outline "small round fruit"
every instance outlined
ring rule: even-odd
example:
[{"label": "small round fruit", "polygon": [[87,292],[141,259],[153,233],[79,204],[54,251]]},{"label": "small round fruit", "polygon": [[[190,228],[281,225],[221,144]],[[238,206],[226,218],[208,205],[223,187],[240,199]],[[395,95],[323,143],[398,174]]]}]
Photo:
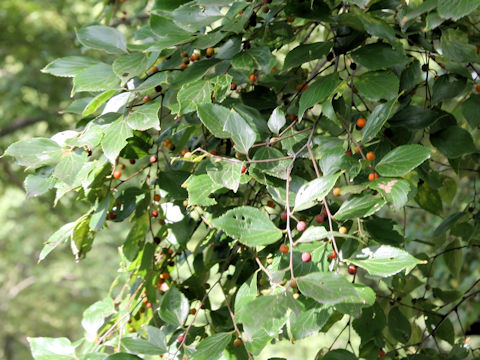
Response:
[{"label": "small round fruit", "polygon": [[134,165],[136,162],[136,160],[134,159],[129,159],[129,163],[132,165]]},{"label": "small round fruit", "polygon": [[358,153],[356,154],[360,153],[361,149],[360,146],[356,145],[354,148],[355,153]]},{"label": "small round fruit", "polygon": [[351,71],[352,70],[356,70],[357,66],[357,64],[353,62],[350,64]]},{"label": "small round fruit", "polygon": [[479,94],[480,92],[480,85],[477,85],[476,88],[476,90]]},{"label": "small round fruit", "polygon": [[372,161],[374,161],[376,158],[376,156],[374,152],[367,152],[366,156],[367,160]]},{"label": "small round fruit", "polygon": [[267,203],[267,206],[273,208],[275,207],[275,203],[271,200],[270,199]]},{"label": "small round fruit", "polygon": [[183,63],[188,65],[190,63],[190,59],[187,57],[185,57],[182,59]]},{"label": "small round fruit", "polygon": [[359,128],[363,128],[366,124],[366,120],[363,118],[358,118],[356,122],[357,127]]},{"label": "small round fruit", "polygon": [[177,340],[180,344],[181,343],[184,341],[184,336],[182,335],[178,335]]},{"label": "small round fruit", "polygon": [[352,265],[351,264],[348,268],[348,273],[352,275],[355,275],[357,271],[357,270],[356,266]]},{"label": "small round fruit", "polygon": [[156,218],[156,216],[157,218],[159,214],[157,210],[153,210],[151,213],[151,216]]},{"label": "small round fruit", "polygon": [[253,83],[257,81],[258,79],[257,75],[253,74],[250,74],[249,79],[249,81]]},{"label": "small round fruit", "polygon": [[152,307],[152,304],[149,302],[147,302],[145,306],[146,306],[147,309]]},{"label": "small round fruit", "polygon": [[281,253],[285,254],[289,252],[289,246],[285,244],[280,245],[280,249],[279,247]]},{"label": "small round fruit", "polygon": [[194,55],[193,55],[192,56],[191,55],[189,59],[192,63],[193,62],[196,60]]},{"label": "small round fruit", "polygon": [[324,222],[325,220],[325,219],[324,215],[320,214],[322,215],[318,215],[315,217],[315,221],[320,224]]},{"label": "small round fruit", "polygon": [[210,48],[212,47],[206,49],[206,57],[211,57],[213,56],[215,52],[214,48]]},{"label": "small round fruit", "polygon": [[161,199],[161,195],[159,194],[155,194],[154,197],[154,201],[159,202]]},{"label": "small round fruit", "polygon": [[108,219],[112,220],[116,219],[117,215],[115,211],[114,213],[113,211],[109,213],[107,217],[108,217]]},{"label": "small round fruit", "polygon": [[288,216],[287,217],[287,212],[282,212],[280,216],[280,217],[282,221],[286,221]]},{"label": "small round fruit", "polygon": [[196,53],[195,55],[194,53],[195,61],[197,61],[201,59],[201,54],[200,53]]},{"label": "small round fruit", "polygon": [[348,150],[345,152],[348,156],[353,156],[353,155],[352,151]]},{"label": "small round fruit", "polygon": [[296,226],[297,231],[302,232],[306,230],[307,226],[305,222],[303,221],[299,221]]},{"label": "small round fruit", "polygon": [[339,187],[335,187],[337,188],[334,188],[332,192],[334,196],[340,196],[341,194],[341,188]]},{"label": "small round fruit", "polygon": [[345,226],[341,226],[339,229],[339,232],[342,234],[347,234],[348,230]]},{"label": "small round fruit", "polygon": [[164,139],[163,146],[165,147],[169,147],[171,145],[171,141],[170,139],[166,139],[165,141]]},{"label": "small round fruit", "polygon": [[421,68],[423,72],[428,72],[429,68],[428,64],[423,64]]},{"label": "small round fruit", "polygon": [[145,96],[142,98],[142,102],[144,103],[148,103],[147,102],[151,101],[151,100],[150,96]]},{"label": "small round fruit", "polygon": [[235,83],[231,83],[230,90],[234,91],[235,89],[236,91],[237,85]]},{"label": "small round fruit", "polygon": [[379,357],[385,357],[386,355],[385,350],[384,352],[381,348],[378,352]]},{"label": "small round fruit", "polygon": [[121,171],[117,170],[113,172],[113,176],[115,179],[119,179],[120,178],[122,174]]},{"label": "small round fruit", "polygon": [[125,165],[124,164],[120,164],[118,165],[119,169],[123,170],[124,168],[125,170]]},{"label": "small round fruit", "polygon": [[291,114],[287,115],[287,118],[292,122],[296,121],[298,118],[299,117],[295,114]]},{"label": "small round fruit", "polygon": [[303,262],[310,262],[311,260],[311,256],[310,252],[303,252],[301,256]]},{"label": "small round fruit", "polygon": [[331,259],[335,259],[337,256],[337,254],[335,250],[332,252],[333,253],[327,256]]},{"label": "small round fruit", "polygon": [[234,347],[237,347],[238,348],[242,346],[243,344],[242,340],[238,338],[236,338],[233,343]]},{"label": "small round fruit", "polygon": [[150,69],[151,73],[153,74],[159,71],[158,66],[152,66]]},{"label": "small round fruit", "polygon": [[170,274],[167,272],[165,272],[161,274],[160,277],[161,279],[166,280],[170,279]]},{"label": "small round fruit", "polygon": [[182,56],[180,57],[184,57],[188,56],[188,52],[184,51],[182,51],[180,55]]},{"label": "small round fruit", "polygon": [[379,175],[375,172],[373,172],[368,175],[368,179],[369,181],[373,181],[379,177]]},{"label": "small round fruit", "polygon": [[191,315],[195,315],[197,311],[195,311],[197,310],[193,308],[189,310],[189,312]]},{"label": "small round fruit", "polygon": [[187,199],[183,201],[183,204],[186,208],[188,205],[188,199]]},{"label": "small round fruit", "polygon": [[151,163],[156,163],[158,160],[156,156],[155,155],[151,155],[153,156],[150,156],[149,161]]},{"label": "small round fruit", "polygon": [[157,245],[159,245],[161,241],[162,240],[158,237],[154,237],[154,243]]},{"label": "small round fruit", "polygon": [[185,70],[188,66],[187,64],[183,63],[181,64],[180,64],[179,68],[181,71]]},{"label": "small round fruit", "polygon": [[329,62],[333,60],[334,56],[335,55],[331,52],[329,53],[328,53],[326,58]]},{"label": "small round fruit", "polygon": [[241,173],[243,174],[247,171],[247,167],[246,166],[242,166]]},{"label": "small round fruit", "polygon": [[162,86],[158,85],[156,86],[155,87],[155,91],[159,93],[162,92]]},{"label": "small round fruit", "polygon": [[287,22],[289,23],[293,23],[295,20],[295,18],[293,17],[287,17]]}]

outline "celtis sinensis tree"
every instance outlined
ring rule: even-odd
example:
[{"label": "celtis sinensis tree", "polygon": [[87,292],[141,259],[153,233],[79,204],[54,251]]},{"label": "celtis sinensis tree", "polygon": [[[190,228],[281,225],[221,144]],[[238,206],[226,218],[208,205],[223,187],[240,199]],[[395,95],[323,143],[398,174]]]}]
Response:
[{"label": "celtis sinensis tree", "polygon": [[[329,347],[318,348],[316,359],[462,359],[480,356],[470,338],[480,311],[475,303],[479,297],[479,206],[475,184],[479,168],[480,87],[478,83],[480,34],[478,0],[281,0],[104,1],[102,15],[91,25],[77,29],[76,36],[84,54],[58,59],[44,67],[43,73],[72,78],[74,102],[65,111],[78,115],[77,127],[48,138],[34,138],[12,144],[5,153],[30,170],[24,184],[30,197],[55,190],[57,202],[70,191],[91,208],[86,214],[60,228],[44,245],[40,261],[57,246],[69,245],[77,262],[94,250],[95,235],[128,222],[131,232],[118,240],[121,278],[111,286],[111,296],[92,305],[84,313],[85,338],[74,343],[65,338],[29,338],[34,359],[132,360],[137,359],[254,359],[271,342],[286,339],[292,342],[320,332],[329,334],[340,320],[346,324]],[[345,343],[336,342],[337,337],[349,334]]]}]

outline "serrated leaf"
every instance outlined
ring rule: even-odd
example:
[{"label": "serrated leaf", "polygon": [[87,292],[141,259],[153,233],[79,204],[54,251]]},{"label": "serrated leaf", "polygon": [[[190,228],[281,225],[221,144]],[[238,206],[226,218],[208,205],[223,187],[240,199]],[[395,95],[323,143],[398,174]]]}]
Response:
[{"label": "serrated leaf", "polygon": [[293,49],[286,55],[283,68],[286,69],[304,64],[305,63],[321,58],[328,53],[332,46],[332,42],[318,42],[314,43],[308,44],[303,44],[298,46]]},{"label": "serrated leaf", "polygon": [[235,143],[235,148],[240,152],[244,154],[248,154],[248,151],[255,142],[257,136],[248,123],[244,120],[242,116],[233,109],[231,109],[228,117],[224,125],[223,130],[229,132],[232,139]]},{"label": "serrated leaf", "polygon": [[96,202],[95,210],[90,219],[89,226],[92,231],[97,231],[102,229],[104,223],[108,213],[110,206],[110,193],[108,193],[106,197],[102,200],[97,199],[97,204]]},{"label": "serrated leaf", "polygon": [[275,242],[282,237],[282,233],[272,222],[265,213],[256,208],[248,206],[241,207],[238,207],[228,211],[222,216],[211,221],[212,225],[224,231],[228,235],[238,240],[242,243],[249,246],[256,246],[267,245]]},{"label": "serrated leaf", "polygon": [[411,336],[412,330],[410,323],[407,317],[402,313],[398,307],[394,307],[389,311],[388,318],[388,328],[391,335],[398,341],[402,343],[407,343]]},{"label": "serrated leaf", "polygon": [[38,338],[27,337],[28,342],[29,342],[33,358],[36,360],[70,360],[75,357],[75,347],[71,343],[69,339],[65,338],[58,338],[36,337]]},{"label": "serrated leaf", "polygon": [[457,212],[450,215],[441,222],[434,231],[433,233],[433,237],[437,237],[441,235],[451,228],[456,222],[464,216],[465,216],[465,213],[461,212]]},{"label": "serrated leaf", "polygon": [[396,99],[393,99],[377,106],[375,108],[369,116],[365,126],[363,130],[363,141],[371,141],[379,132],[390,117],[394,106],[396,102]]},{"label": "serrated leaf", "polygon": [[199,117],[202,122],[212,134],[216,137],[223,139],[230,138],[230,133],[224,130],[225,123],[230,114],[230,110],[228,108],[221,106],[217,104],[201,104],[197,106],[197,110]]},{"label": "serrated leaf", "polygon": [[206,173],[201,175],[193,175],[184,183],[187,187],[188,195],[188,201],[189,205],[195,205],[208,206],[216,204],[215,199],[210,198],[209,195],[215,191],[223,187],[224,186],[214,183],[213,181]]},{"label": "serrated leaf", "polygon": [[142,339],[136,338],[131,338],[127,337],[122,339],[122,344],[129,352],[137,354],[154,355],[160,355],[166,352],[167,350],[166,346],[159,346],[148,341]]},{"label": "serrated leaf", "polygon": [[56,166],[53,175],[58,179],[64,182],[69,185],[73,185],[77,176],[77,175],[87,160],[88,155],[85,151],[78,149],[72,151],[68,151],[64,154],[62,158]]},{"label": "serrated leaf", "polygon": [[201,80],[196,82],[184,84],[177,95],[177,99],[179,104],[178,115],[180,115],[194,111],[196,106],[203,104],[211,103],[214,88],[209,80]]},{"label": "serrated leaf", "polygon": [[305,230],[297,241],[298,243],[311,242],[321,240],[327,238],[329,234],[325,228],[326,227],[320,226],[310,226]]},{"label": "serrated leaf", "polygon": [[242,162],[233,160],[231,161],[227,161],[213,162],[207,165],[207,173],[210,178],[215,184],[225,187],[234,191],[235,192],[237,191],[240,183],[242,166]]},{"label": "serrated leaf", "polygon": [[334,218],[337,220],[345,220],[358,218],[370,216],[381,209],[385,203],[385,200],[375,196],[366,194],[365,195],[353,196],[344,202],[342,204],[338,211],[335,213]]},{"label": "serrated leaf", "polygon": [[92,66],[85,69],[77,75],[75,77],[73,81],[73,92],[81,92],[90,91],[95,92],[116,89],[120,83],[120,79],[116,76],[112,69],[111,65],[101,63]]},{"label": "serrated leaf", "polygon": [[[152,30],[158,37],[154,43],[154,49],[158,51],[176,44],[189,41],[195,39],[195,35],[192,33],[176,25],[174,21],[171,20],[164,16],[160,16],[153,13],[150,17],[150,26]],[[153,48],[149,49],[153,51]]]},{"label": "serrated leaf", "polygon": [[160,318],[169,324],[173,325],[178,326],[182,325],[188,315],[189,311],[189,304],[187,299],[176,287],[171,287],[169,291],[165,293],[161,299],[159,310],[159,314]]},{"label": "serrated leaf", "polygon": [[408,199],[408,195],[411,190],[411,185],[406,179],[381,178],[369,183],[369,187],[378,191],[382,196],[385,200],[393,204],[395,208],[399,209],[407,203]]},{"label": "serrated leaf", "polygon": [[396,65],[408,63],[408,59],[402,52],[394,50],[391,46],[381,43],[376,43],[363,46],[353,52],[352,55],[353,60],[371,70],[377,70],[390,67]]},{"label": "serrated leaf", "polygon": [[87,334],[87,338],[88,338],[94,341],[96,336],[97,332],[104,323],[105,318],[115,313],[115,310],[113,300],[109,297],[108,297],[100,301],[98,301],[91,305],[84,311],[83,316],[81,323]]},{"label": "serrated leaf", "polygon": [[469,14],[475,10],[480,4],[477,0],[458,0],[454,1],[448,0],[438,0],[438,9],[439,15],[443,18],[457,20]]},{"label": "serrated leaf", "polygon": [[104,360],[141,360],[143,359],[135,355],[122,352],[119,353],[115,353],[107,356]]},{"label": "serrated leaf", "polygon": [[335,350],[330,351],[324,356],[323,356],[322,360],[357,360],[357,357],[349,351],[344,349],[337,349]]},{"label": "serrated leaf", "polygon": [[399,88],[399,79],[391,70],[384,70],[382,71],[375,71],[362,74],[355,78],[354,84],[360,94],[370,100],[377,101],[384,99],[389,100],[393,99],[397,96]]},{"label": "serrated leaf", "polygon": [[120,153],[120,152],[127,144],[126,138],[127,139],[132,136],[132,131],[124,119],[118,119],[110,124],[104,132],[104,136],[101,142],[104,153],[108,160],[113,164],[115,164],[116,158]]},{"label": "serrated leaf", "polygon": [[325,176],[315,179],[304,185],[299,189],[296,197],[295,202],[294,211],[299,211],[304,210],[310,208],[314,206],[329,193],[335,184],[338,178],[341,174],[341,172]]},{"label": "serrated leaf", "polygon": [[466,130],[457,126],[449,126],[449,127],[440,131],[430,135],[430,140],[433,146],[434,146],[443,154],[447,157],[453,159],[458,158],[464,155],[474,153],[476,149],[473,139],[470,133]]},{"label": "serrated leaf", "polygon": [[25,179],[24,184],[25,189],[27,193],[27,197],[35,197],[45,193],[52,188],[55,184],[55,179],[50,177],[53,171],[53,167],[45,167],[47,168],[42,168],[37,171],[37,173],[28,175]]},{"label": "serrated leaf", "polygon": [[[282,179],[286,180],[286,169],[290,163],[290,159],[283,159],[283,160],[263,162],[259,162],[251,164],[249,171],[251,175],[257,178],[262,177],[266,174]],[[281,158],[285,156],[281,151],[275,148],[271,147],[263,147],[256,151],[254,156],[252,160],[256,161],[269,159],[271,160]]]},{"label": "serrated leaf", "polygon": [[96,112],[100,106],[113,96],[116,92],[116,90],[108,90],[98,95],[90,101],[84,109],[81,116],[85,117]]},{"label": "serrated leaf", "polygon": [[299,104],[298,117],[301,119],[307,109],[317,104],[324,102],[334,91],[340,83],[340,81],[338,73],[334,73],[329,75],[319,78],[309,86],[307,90],[302,93]]},{"label": "serrated leaf", "polygon": [[80,56],[71,56],[57,59],[53,61],[44,67],[41,71],[55,76],[62,77],[74,77],[87,68],[100,63],[100,61],[92,58]]},{"label": "serrated leaf", "polygon": [[127,43],[123,34],[115,28],[98,25],[94,25],[79,29],[76,33],[77,34],[77,38],[82,45],[95,49],[102,50],[112,54],[119,54],[127,52],[126,47]]},{"label": "serrated leaf", "polygon": [[289,320],[290,324],[290,329],[293,339],[299,340],[305,338],[318,332],[326,323],[332,312],[332,308],[325,308],[314,308],[307,310],[302,311],[298,314],[291,312]]},{"label": "serrated leaf", "polygon": [[134,130],[139,130],[144,131],[152,128],[158,130],[160,130],[159,118],[158,114],[161,106],[161,104],[155,101],[151,101],[138,107],[136,107],[134,111],[129,114],[126,121],[129,127]]},{"label": "serrated leaf", "polygon": [[142,53],[137,52],[129,54],[118,57],[113,63],[112,66],[114,72],[118,77],[124,81],[128,80],[133,77],[142,75],[149,63],[147,56]]},{"label": "serrated leaf", "polygon": [[93,241],[95,237],[95,232],[91,230],[89,224],[91,215],[87,215],[82,217],[77,221],[72,233],[71,245],[73,254],[77,260],[84,258],[87,252],[91,249]]},{"label": "serrated leaf", "polygon": [[71,236],[73,232],[76,222],[71,222],[62,226],[62,227],[49,237],[39,255],[39,262],[43,260],[48,254],[56,248],[59,244],[67,242]]},{"label": "serrated leaf", "polygon": [[277,135],[279,134],[279,132],[286,122],[285,115],[283,111],[280,107],[277,107],[272,113],[268,121],[268,126],[271,132]]},{"label": "serrated leaf", "polygon": [[15,158],[16,162],[22,166],[31,167],[37,167],[45,165],[54,165],[59,161],[63,153],[62,149],[55,141],[44,138],[33,138],[25,140],[19,141],[9,146],[5,151],[4,155],[9,155]]},{"label": "serrated leaf", "polygon": [[480,125],[480,118],[478,115],[480,112],[480,95],[471,95],[467,100],[463,102],[461,106],[462,108],[462,112],[465,118],[468,122],[472,128],[476,127]]},{"label": "serrated leaf", "polygon": [[231,341],[232,335],[231,333],[217,333],[201,341],[193,354],[193,360],[215,360],[219,359],[222,355],[226,347],[229,343]]},{"label": "serrated leaf", "polygon": [[[461,270],[463,263],[463,259],[462,248],[457,250],[452,250],[445,252],[442,256],[445,263],[448,269],[453,276],[457,278]],[[461,247],[461,242],[458,238],[453,241],[449,243],[445,250],[447,250]]]},{"label": "serrated leaf", "polygon": [[410,268],[422,263],[422,261],[414,257],[404,250],[386,245],[379,245],[365,248],[353,255],[348,261],[364,269],[371,275],[383,277],[389,277],[405,269]]},{"label": "serrated leaf", "polygon": [[357,291],[351,282],[341,275],[337,273],[327,272],[315,272],[296,278],[298,286],[302,294],[313,299],[322,304],[336,304],[341,302],[348,297],[358,297]]},{"label": "serrated leaf", "polygon": [[430,157],[431,151],[423,146],[416,144],[411,144],[409,145],[402,145],[397,147],[385,155],[376,166],[375,169],[381,176],[402,176],[406,174],[417,167]]}]

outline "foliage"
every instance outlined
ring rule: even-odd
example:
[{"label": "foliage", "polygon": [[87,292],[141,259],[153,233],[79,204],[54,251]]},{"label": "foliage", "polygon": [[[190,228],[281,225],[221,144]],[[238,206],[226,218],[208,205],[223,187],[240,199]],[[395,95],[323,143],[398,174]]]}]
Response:
[{"label": "foliage", "polygon": [[[53,136],[26,139],[10,145],[4,153],[31,170],[26,180],[27,193],[34,196],[55,190],[57,202],[72,191],[89,210],[51,235],[40,255],[42,260],[57,247],[69,243],[76,261],[87,257],[98,234],[129,222],[131,230],[122,243],[120,271],[128,276],[128,281],[114,283],[113,295],[93,304],[84,313],[85,338],[73,344],[68,338],[30,338],[33,357],[40,359],[102,359],[137,359],[144,355],[200,359],[253,359],[275,338],[294,341],[319,332],[329,332],[333,325],[347,317],[348,339],[344,349],[320,348],[316,359],[396,358],[461,359],[476,355],[464,333],[480,310],[472,305],[478,294],[478,257],[472,249],[479,248],[479,208],[475,184],[479,168],[476,82],[480,40],[475,24],[479,18],[477,1],[361,1],[157,1],[137,7],[133,16],[116,23],[113,18],[129,1],[105,2],[99,21],[75,30],[85,55],[63,57],[46,65],[42,72],[73,79],[74,102],[64,111],[79,115],[76,127]],[[424,235],[407,234],[407,224],[428,216]],[[351,341],[353,330],[361,340],[357,347]],[[469,190],[455,194],[460,182]],[[280,252],[280,244],[288,244],[288,250]],[[214,291],[221,295],[221,301],[214,301]]]}]

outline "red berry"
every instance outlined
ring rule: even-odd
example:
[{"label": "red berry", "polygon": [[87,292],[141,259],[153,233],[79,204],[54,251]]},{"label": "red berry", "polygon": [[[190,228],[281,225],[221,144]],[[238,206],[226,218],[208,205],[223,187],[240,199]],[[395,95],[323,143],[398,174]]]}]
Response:
[{"label": "red berry", "polygon": [[159,237],[154,237],[154,242],[156,245],[160,244],[161,240]]},{"label": "red berry", "polygon": [[315,221],[320,224],[321,223],[323,223],[325,219],[324,216],[325,215],[318,215],[315,217]]},{"label": "red berry", "polygon": [[247,167],[246,166],[242,166],[241,173],[243,174],[247,171]]},{"label": "red berry", "polygon": [[335,250],[334,250],[332,254],[331,254],[327,256],[331,259],[335,259],[337,256],[337,254]]},{"label": "red berry", "polygon": [[281,244],[283,245],[280,245],[280,252],[284,254],[288,253],[289,251],[289,246],[285,244]]},{"label": "red berry", "polygon": [[134,159],[130,159],[129,162],[130,164],[134,165],[136,162],[136,160]]},{"label": "red berry", "polygon": [[119,179],[120,178],[122,174],[121,171],[117,170],[113,172],[113,176],[115,179]]},{"label": "red berry", "polygon": [[348,156],[353,156],[353,155],[352,151],[348,150],[345,152]]},{"label": "red berry", "polygon": [[234,90],[236,90],[237,86],[235,83],[231,83],[230,89],[233,91]]},{"label": "red berry", "polygon": [[378,351],[378,355],[381,357],[385,357],[386,353],[381,349]]},{"label": "red berry", "polygon": [[357,270],[356,266],[352,265],[351,264],[348,268],[348,273],[352,275],[355,275],[357,271]]},{"label": "red berry", "polygon": [[311,260],[311,254],[308,252],[303,252],[301,256],[303,262],[310,262]]},{"label": "red berry", "polygon": [[157,210],[153,210],[151,213],[152,217],[158,217],[159,214]]},{"label": "red berry", "polygon": [[149,302],[146,303],[146,308],[151,308],[152,306],[153,305]]},{"label": "red berry", "polygon": [[272,208],[275,207],[275,203],[271,200],[270,199],[267,203],[267,206]]},{"label": "red berry", "polygon": [[157,157],[154,155],[152,155],[149,160],[151,164],[152,163],[156,163],[157,161]]},{"label": "red berry", "polygon": [[177,337],[177,341],[180,343],[182,343],[184,340],[184,336],[182,335],[180,335]]},{"label": "red berry", "polygon": [[307,227],[306,223],[303,221],[299,221],[296,226],[296,227],[299,232],[304,232]]},{"label": "red berry", "polygon": [[286,221],[287,219],[287,212],[282,212],[280,216],[280,217],[282,221]]}]

